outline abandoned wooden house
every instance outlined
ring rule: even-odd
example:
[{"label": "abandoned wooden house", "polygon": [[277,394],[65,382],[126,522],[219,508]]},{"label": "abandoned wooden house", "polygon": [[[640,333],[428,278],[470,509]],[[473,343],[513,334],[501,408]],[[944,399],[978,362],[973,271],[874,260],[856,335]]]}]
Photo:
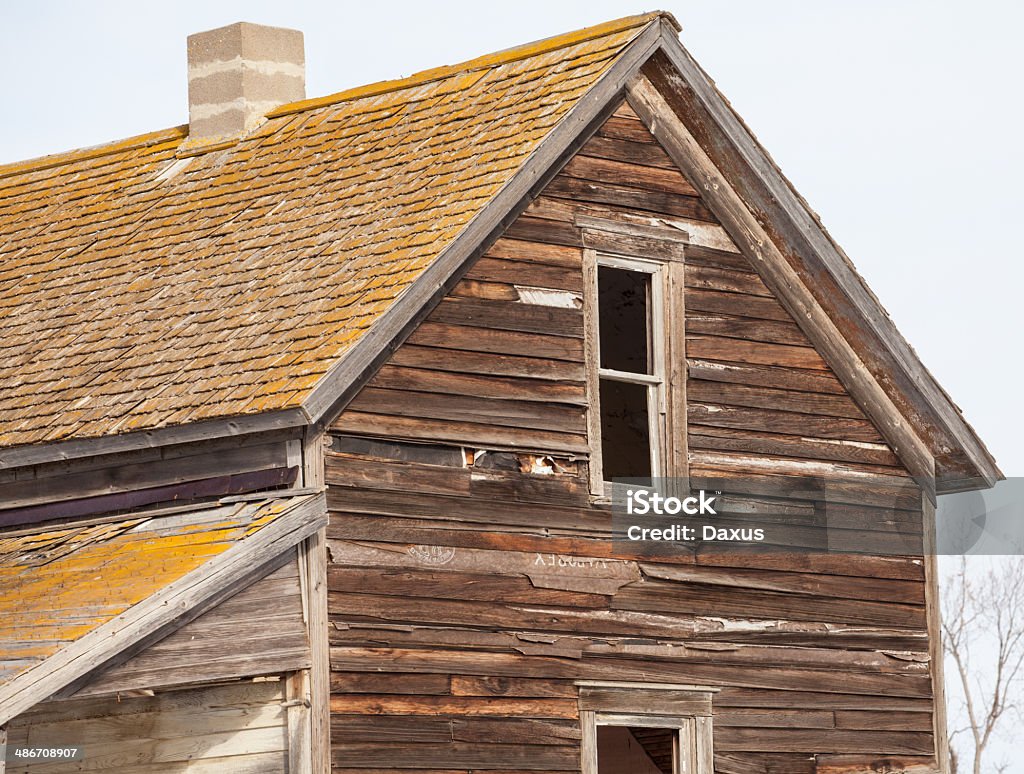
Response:
[{"label": "abandoned wooden house", "polygon": [[[931,533],[936,494],[989,487],[1002,475],[989,454],[804,202],[681,44],[671,15],[652,12],[328,97],[305,99],[302,34],[242,23],[189,38],[190,124],[118,142],[0,168],[0,718],[7,749],[5,774],[56,772],[504,772],[793,774],[948,770]],[[771,486],[805,475],[851,475],[862,485],[827,515],[882,535],[895,520],[915,539],[904,554],[679,550],[651,560],[612,543],[607,481],[623,477],[742,478],[768,487],[726,498],[723,507],[804,529],[822,529],[820,502],[797,489],[782,497]]]}]

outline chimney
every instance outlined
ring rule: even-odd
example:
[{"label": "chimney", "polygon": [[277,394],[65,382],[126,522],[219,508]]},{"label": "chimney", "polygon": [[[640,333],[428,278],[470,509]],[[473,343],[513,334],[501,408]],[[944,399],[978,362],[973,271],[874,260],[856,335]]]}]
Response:
[{"label": "chimney", "polygon": [[305,98],[305,79],[303,33],[295,30],[239,22],[235,24],[189,36],[187,41],[188,59],[189,140],[208,140],[239,135],[252,128],[274,107]]}]

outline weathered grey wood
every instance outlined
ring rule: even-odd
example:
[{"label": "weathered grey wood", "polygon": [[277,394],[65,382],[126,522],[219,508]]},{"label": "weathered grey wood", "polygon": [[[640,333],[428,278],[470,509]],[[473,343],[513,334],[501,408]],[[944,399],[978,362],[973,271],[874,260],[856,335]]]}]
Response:
[{"label": "weathered grey wood", "polygon": [[161,638],[181,624],[186,616],[195,617],[237,591],[239,587],[266,573],[267,565],[277,561],[282,554],[325,525],[326,521],[325,501],[322,495],[309,499],[234,547],[211,559],[192,572],[165,587],[109,622],[93,630],[36,666],[25,671],[0,689],[0,723],[5,722],[96,669],[101,668],[114,657],[147,638]]},{"label": "weathered grey wood", "polygon": [[749,252],[748,256],[767,284],[783,302],[865,411],[873,420],[911,472],[923,481],[935,481],[934,461],[930,451],[915,433],[833,321],[825,312],[726,179],[721,174],[693,136],[675,115],[665,99],[645,77],[631,81],[627,89],[627,99],[678,165],[693,179],[701,182],[706,200],[740,246]]},{"label": "weathered grey wood", "polygon": [[665,326],[667,342],[667,433],[668,447],[665,458],[668,462],[666,473],[671,478],[684,480],[689,478],[689,436],[687,410],[688,400],[688,375],[686,345],[685,266],[678,264],[672,264],[667,267],[666,279],[666,318]]},{"label": "weathered grey wood", "polygon": [[162,459],[131,464],[122,463],[104,470],[92,470],[60,476],[26,480],[0,485],[0,503],[4,509],[15,508],[129,491],[251,471],[288,467],[285,442],[262,444],[258,443],[233,449],[224,449],[166,460]]},{"label": "weathered grey wood", "polygon": [[698,744],[695,719],[686,719],[679,726],[674,748],[676,768],[676,774],[697,774],[697,760],[696,756]]},{"label": "weathered grey wood", "polygon": [[929,498],[923,496],[921,501],[924,539],[925,598],[927,613],[927,625],[934,707],[932,715],[932,731],[935,742],[934,752],[941,772],[949,772],[951,767],[945,684],[943,668],[945,655],[942,642],[941,605],[939,586],[940,575],[938,563],[935,507]]},{"label": "weathered grey wood", "polygon": [[696,768],[697,774],[714,774],[714,753],[713,718],[704,716],[694,718],[696,741]]},{"label": "weathered grey wood", "polygon": [[9,765],[8,770],[20,774],[51,774],[58,771],[115,771],[130,774],[156,774],[160,772],[199,772],[203,774],[229,771],[233,774],[273,774],[285,771],[288,756],[283,681],[270,680],[162,693],[148,697],[117,697],[45,703],[11,722],[19,744],[42,746],[77,746],[83,748],[85,758],[72,764],[37,760]]},{"label": "weathered grey wood", "polygon": [[603,465],[602,461],[600,397],[598,368],[599,350],[598,311],[596,307],[598,282],[597,277],[598,266],[596,250],[586,249],[583,255],[584,297],[583,295],[585,365],[586,369],[587,439],[589,458],[590,492],[596,496],[604,496]]},{"label": "weathered grey wood", "polygon": [[[583,208],[576,206],[569,209],[574,211],[571,220],[583,230],[605,231],[660,242],[669,242],[676,246],[684,246],[690,244],[690,235],[686,230],[663,221],[658,222],[648,218],[631,217],[627,214],[617,218],[603,217],[590,214]],[[682,253],[680,248],[680,258]]]},{"label": "weathered grey wood", "polygon": [[330,667],[328,634],[329,628],[327,597],[327,552],[325,532],[323,527],[306,540],[302,548],[306,558],[305,567],[311,661],[309,688],[312,699],[311,722],[311,754],[314,774],[327,774],[330,769]]},{"label": "weathered grey wood", "polygon": [[127,660],[90,675],[89,682],[74,694],[76,698],[112,694],[141,689],[156,689],[307,668],[309,664],[309,648],[298,583],[296,554],[292,553],[291,560],[281,568],[261,579]]},{"label": "weathered grey wood", "polygon": [[592,710],[581,710],[580,715],[581,732],[580,765],[581,774],[599,774],[598,761],[596,713]]},{"label": "weathered grey wood", "polygon": [[285,680],[285,689],[287,728],[288,772],[314,771],[312,761],[310,713],[311,715],[311,695],[309,685],[309,670],[302,670],[289,674]]},{"label": "weathered grey wood", "polygon": [[642,715],[695,716],[710,716],[712,712],[712,694],[708,692],[699,693],[685,690],[648,690],[638,686],[623,689],[582,686],[579,693],[581,709],[615,713],[623,712]]}]

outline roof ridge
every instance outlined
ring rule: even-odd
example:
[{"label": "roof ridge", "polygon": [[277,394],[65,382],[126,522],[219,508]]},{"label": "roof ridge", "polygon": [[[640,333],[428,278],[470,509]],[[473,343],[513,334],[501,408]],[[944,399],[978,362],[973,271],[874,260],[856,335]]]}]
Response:
[{"label": "roof ridge", "polygon": [[374,83],[358,86],[329,95],[301,100],[280,106],[267,113],[267,118],[279,117],[342,102],[368,97],[434,82],[459,73],[465,73],[509,63],[634,28],[645,26],[663,17],[679,31],[681,27],[673,15],[666,11],[654,11],[648,13],[630,16],[557,35],[479,56],[461,63],[430,68],[403,78],[379,81]]},{"label": "roof ridge", "polygon": [[17,174],[45,169],[71,162],[92,159],[131,149],[146,147],[162,142],[184,139],[188,134],[188,125],[186,124],[129,137],[97,145],[49,154],[25,160],[0,164],[0,180]]},{"label": "roof ridge", "polygon": [[[306,99],[283,105],[268,112],[266,118],[288,115],[323,106],[385,93],[437,81],[457,73],[463,73],[504,64],[649,24],[663,18],[679,31],[681,27],[673,15],[666,11],[653,11],[648,13],[629,16],[479,56],[461,63],[427,69],[403,78],[381,81],[355,87],[325,96]],[[145,147],[165,141],[183,140],[188,137],[188,124],[176,126],[84,148],[71,149],[24,160],[0,164],[0,179],[24,173],[43,170],[72,162],[92,159],[135,148]],[[216,149],[204,147],[197,152]]]}]

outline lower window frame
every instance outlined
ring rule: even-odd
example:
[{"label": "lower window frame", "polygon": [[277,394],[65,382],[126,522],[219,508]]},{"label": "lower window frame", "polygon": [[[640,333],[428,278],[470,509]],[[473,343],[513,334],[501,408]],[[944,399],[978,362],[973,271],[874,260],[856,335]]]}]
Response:
[{"label": "lower window frame", "polygon": [[[712,696],[718,689],[701,686],[664,684],[579,682],[580,689],[581,755],[581,774],[599,774],[597,730],[599,726],[668,728],[676,730],[673,740],[673,774],[714,774]],[[672,712],[674,703],[686,705],[687,712]]]}]

